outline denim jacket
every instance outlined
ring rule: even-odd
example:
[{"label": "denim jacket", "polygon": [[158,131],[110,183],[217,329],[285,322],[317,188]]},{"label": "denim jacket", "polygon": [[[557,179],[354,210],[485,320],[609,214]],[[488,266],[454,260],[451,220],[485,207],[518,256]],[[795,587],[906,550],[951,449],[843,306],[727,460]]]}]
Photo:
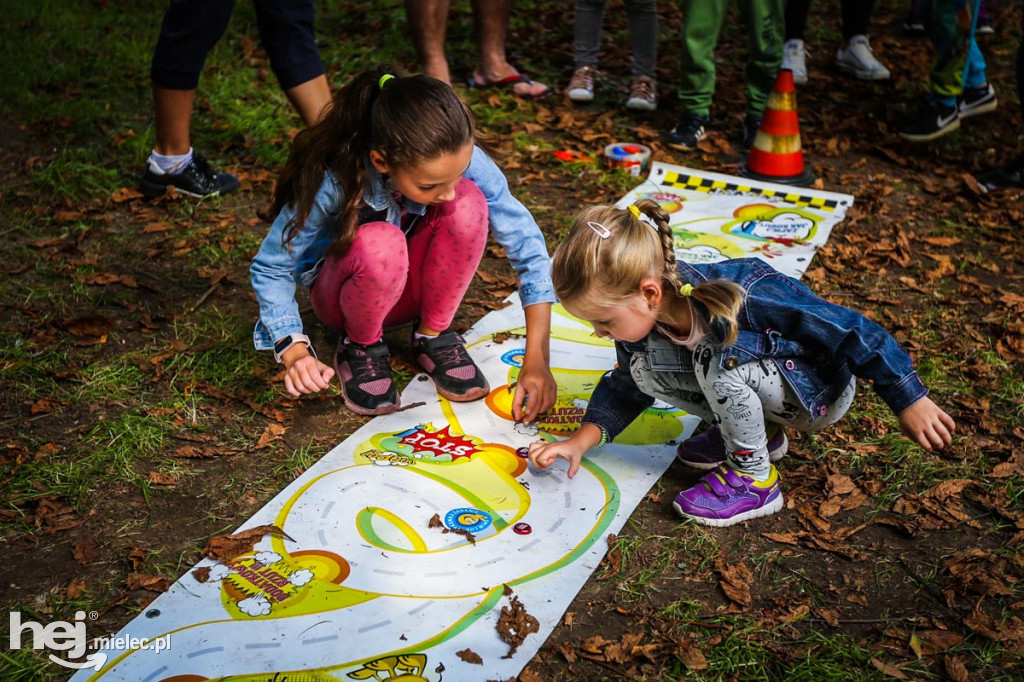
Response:
[{"label": "denim jacket", "polygon": [[[254,344],[257,350],[271,349],[275,340],[303,330],[295,293],[297,284],[307,288],[314,282],[331,242],[331,231],[344,202],[343,190],[329,173],[317,193],[309,216],[288,245],[284,244],[283,237],[295,213],[294,206],[286,206],[275,219],[251,265],[251,282],[259,304],[260,316],[254,331]],[[497,242],[503,247],[519,279],[519,293],[523,306],[556,301],[550,274],[550,262],[544,237],[529,211],[511,194],[505,176],[495,163],[479,148],[474,148],[470,166],[464,176],[479,187],[488,205],[490,229]],[[384,177],[367,161],[367,181],[362,200],[370,209],[383,213],[387,222],[400,226],[402,209],[386,186]],[[405,211],[422,216],[428,207],[404,198]]]},{"label": "denim jacket", "polygon": [[[728,279],[741,285],[748,294],[738,313],[739,333],[733,345],[721,348],[718,362],[723,370],[763,358],[772,358],[808,413],[821,416],[849,383],[852,375],[871,381],[875,391],[897,415],[929,392],[919,379],[906,350],[883,328],[857,312],[816,297],[804,284],[780,273],[759,259],[738,259],[705,265],[677,264],[681,282],[695,285],[713,279]],[[645,352],[651,371],[694,372],[693,350],[674,344],[655,329],[640,342],[616,342],[617,366],[603,376],[593,394],[583,421],[603,427],[610,441],[655,401],[639,390],[629,371],[632,354]],[[712,324],[705,306],[694,300],[696,309],[710,324],[713,337],[720,342],[725,336],[724,326]]]}]

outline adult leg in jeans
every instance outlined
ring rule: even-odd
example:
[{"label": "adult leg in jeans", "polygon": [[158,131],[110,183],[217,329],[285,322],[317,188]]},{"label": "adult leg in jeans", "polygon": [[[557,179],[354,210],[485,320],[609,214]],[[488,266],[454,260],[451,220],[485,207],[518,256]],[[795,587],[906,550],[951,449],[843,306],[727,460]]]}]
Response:
[{"label": "adult leg in jeans", "polygon": [[658,28],[657,4],[656,0],[624,0],[627,13],[632,55],[632,76],[645,76],[656,79]]},{"label": "adult leg in jeans", "polygon": [[603,23],[606,0],[576,0],[574,10],[574,32],[573,57],[575,66],[586,66],[597,67],[599,60],[599,51],[600,39]]}]

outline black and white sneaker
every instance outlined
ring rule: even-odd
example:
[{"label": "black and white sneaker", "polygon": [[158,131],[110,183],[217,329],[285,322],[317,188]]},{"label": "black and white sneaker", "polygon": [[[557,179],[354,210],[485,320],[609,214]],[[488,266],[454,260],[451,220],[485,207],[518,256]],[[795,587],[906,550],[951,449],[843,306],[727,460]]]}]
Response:
[{"label": "black and white sneaker", "polygon": [[976,88],[965,88],[962,95],[958,100],[958,107],[959,117],[963,119],[993,111],[997,108],[998,102],[994,88],[990,83]]},{"label": "black and white sneaker", "polygon": [[994,168],[978,176],[978,181],[986,190],[991,192],[1010,188],[1024,189],[1024,153],[1003,166]]},{"label": "black and white sneaker", "polygon": [[192,161],[178,173],[165,173],[151,160],[147,160],[147,167],[140,181],[140,190],[146,198],[153,198],[163,195],[169,187],[173,186],[176,191],[198,198],[229,194],[237,190],[240,184],[236,175],[216,172],[201,155],[193,153]]},{"label": "black and white sneaker", "polygon": [[960,118],[958,106],[947,106],[928,96],[919,109],[899,127],[899,135],[907,140],[924,142],[933,140],[955,131],[960,128]]},{"label": "black and white sneaker", "polygon": [[706,127],[709,121],[709,117],[696,115],[689,113],[683,113],[675,127],[669,132],[667,143],[672,148],[683,151],[696,151],[699,141],[706,136]]},{"label": "black and white sneaker", "polygon": [[383,340],[366,346],[349,341],[339,340],[334,359],[334,368],[339,379],[345,404],[354,412],[361,415],[380,415],[396,411],[399,406],[399,397],[391,376],[389,351]]}]

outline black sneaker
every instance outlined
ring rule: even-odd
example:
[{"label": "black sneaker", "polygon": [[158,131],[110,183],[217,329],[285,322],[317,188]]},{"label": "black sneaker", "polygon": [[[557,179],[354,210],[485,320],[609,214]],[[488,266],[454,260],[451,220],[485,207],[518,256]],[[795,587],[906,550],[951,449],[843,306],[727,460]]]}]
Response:
[{"label": "black sneaker", "polygon": [[681,151],[692,151],[697,149],[698,142],[706,136],[706,126],[709,121],[709,116],[700,116],[688,113],[682,113],[675,127],[670,131],[667,142],[668,146]]},{"label": "black sneaker", "polygon": [[200,198],[208,196],[229,194],[237,190],[240,184],[236,175],[215,172],[203,156],[194,153],[191,161],[180,173],[163,173],[152,161],[147,161],[147,168],[140,182],[140,189],[145,197],[154,198],[164,194],[169,186],[173,186],[176,191]]},{"label": "black sneaker", "polygon": [[1017,188],[1024,189],[1024,154],[1020,154],[1012,161],[1003,166],[991,169],[979,176],[978,181],[987,191],[994,191],[1011,188]]},{"label": "black sneaker", "polygon": [[997,108],[998,103],[995,91],[991,83],[977,88],[965,88],[962,95],[958,100],[958,109],[959,117],[963,119],[993,111]]},{"label": "black sneaker", "polygon": [[434,380],[439,394],[452,401],[466,402],[478,399],[486,395],[489,390],[489,384],[466,350],[462,337],[455,332],[447,331],[436,337],[413,338],[411,344],[413,354],[417,362]]},{"label": "black sneaker", "polygon": [[745,118],[743,133],[741,140],[742,150],[746,152],[752,148],[754,142],[761,123],[761,119],[748,114]]},{"label": "black sneaker", "polygon": [[900,136],[906,139],[914,141],[931,141],[957,130],[960,126],[958,107],[944,105],[928,96],[917,112],[910,117],[900,126],[899,131]]},{"label": "black sneaker", "polygon": [[348,341],[339,340],[334,359],[334,367],[340,381],[344,402],[352,411],[362,415],[377,415],[386,414],[396,411],[399,406],[399,398],[391,374],[388,348],[382,340],[367,346]]}]

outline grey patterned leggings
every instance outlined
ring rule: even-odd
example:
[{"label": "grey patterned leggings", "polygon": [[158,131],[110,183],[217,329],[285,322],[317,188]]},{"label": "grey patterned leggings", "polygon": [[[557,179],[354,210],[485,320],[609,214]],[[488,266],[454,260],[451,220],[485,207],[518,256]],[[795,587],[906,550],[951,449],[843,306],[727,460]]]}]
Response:
[{"label": "grey patterned leggings", "polygon": [[722,369],[720,363],[721,351],[710,343],[701,343],[693,351],[695,373],[651,371],[645,354],[634,354],[630,366],[632,377],[641,391],[719,426],[727,450],[729,462],[734,468],[762,481],[770,472],[767,442],[766,423],[773,422],[800,431],[819,431],[844,417],[855,396],[855,378],[843,391],[837,400],[829,406],[823,415],[813,415],[805,409],[772,359],[746,363],[731,369]]}]

